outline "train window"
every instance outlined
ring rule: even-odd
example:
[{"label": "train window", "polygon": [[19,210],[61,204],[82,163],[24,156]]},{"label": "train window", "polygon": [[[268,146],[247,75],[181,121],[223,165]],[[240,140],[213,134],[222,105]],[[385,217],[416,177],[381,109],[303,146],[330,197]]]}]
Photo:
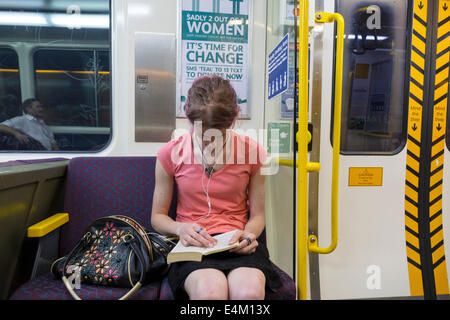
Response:
[{"label": "train window", "polygon": [[[109,142],[112,130],[111,125],[112,108],[111,101],[111,66],[110,55],[111,51],[110,30],[110,0],[87,0],[72,2],[61,0],[50,0],[46,1],[9,1],[0,3],[0,42],[14,48],[17,60],[2,58],[7,54],[0,50],[0,70],[18,70],[20,65],[20,79],[8,73],[0,72],[0,96],[4,95],[3,86],[11,91],[14,86],[20,87],[16,91],[21,92],[15,114],[7,114],[0,121],[0,150],[83,152],[94,152],[103,149]],[[5,67],[1,61],[15,61],[15,66]]]},{"label": "train window", "polygon": [[18,55],[13,49],[7,48],[0,48],[0,123],[8,119],[12,118],[21,114],[20,108],[21,100],[21,93],[19,71]]},{"label": "train window", "polygon": [[405,144],[406,128],[407,104],[409,57],[409,30],[411,26],[408,1],[375,0],[370,2],[337,0],[337,11],[345,17],[346,23],[344,50],[343,99],[341,130],[341,153],[356,154],[368,153],[391,154],[399,152]]},{"label": "train window", "polygon": [[35,71],[35,79],[36,95],[45,106],[47,124],[52,126],[57,134],[58,144],[63,150],[90,150],[107,141],[109,137],[111,112],[109,52],[105,52],[81,50],[57,50],[39,49],[34,54],[33,59]]},{"label": "train window", "polygon": [[111,85],[110,58],[110,53],[106,51],[98,51],[97,54],[98,67],[97,68],[97,93],[98,114],[97,118],[99,127],[111,127]]}]

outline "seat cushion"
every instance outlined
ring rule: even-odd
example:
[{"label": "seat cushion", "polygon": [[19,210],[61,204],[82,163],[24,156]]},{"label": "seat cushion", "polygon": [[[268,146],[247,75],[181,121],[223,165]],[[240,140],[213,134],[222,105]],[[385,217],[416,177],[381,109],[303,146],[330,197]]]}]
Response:
[{"label": "seat cushion", "polygon": [[168,277],[165,277],[162,281],[161,285],[160,292],[159,300],[175,300],[174,295],[171,289],[168,281]]},{"label": "seat cushion", "polygon": [[[61,280],[55,279],[53,275],[48,273],[26,283],[17,289],[11,297],[11,300],[74,300],[70,294]],[[74,291],[84,300],[116,300],[118,299],[128,292],[129,289],[103,286],[85,285],[81,284],[81,289]],[[130,298],[133,300],[157,300],[160,292],[160,282],[157,282],[148,284],[140,289],[135,295]]]},{"label": "seat cushion", "polygon": [[279,268],[273,263],[273,267],[280,277],[282,283],[281,287],[276,289],[276,293],[266,289],[266,295],[265,300],[296,300],[296,287],[295,283],[291,277],[286,273]]}]

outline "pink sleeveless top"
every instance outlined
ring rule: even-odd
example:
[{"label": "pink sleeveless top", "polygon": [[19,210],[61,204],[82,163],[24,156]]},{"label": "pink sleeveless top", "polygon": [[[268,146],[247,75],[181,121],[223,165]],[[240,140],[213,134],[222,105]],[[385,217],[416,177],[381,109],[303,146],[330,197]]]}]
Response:
[{"label": "pink sleeveless top", "polygon": [[[248,189],[250,178],[257,173],[267,156],[265,148],[251,138],[232,132],[231,144],[227,143],[234,152],[229,152],[224,166],[217,171],[213,172],[208,185],[208,178],[204,171],[200,158],[195,158],[192,146],[191,132],[169,142],[157,152],[157,157],[167,174],[174,178],[177,188],[178,199],[176,221],[183,222],[196,223],[207,230],[208,234],[221,233],[237,229],[243,230],[248,220],[247,214],[249,209],[248,202]],[[206,193],[207,188],[211,205],[211,214],[207,216],[209,210]]]}]

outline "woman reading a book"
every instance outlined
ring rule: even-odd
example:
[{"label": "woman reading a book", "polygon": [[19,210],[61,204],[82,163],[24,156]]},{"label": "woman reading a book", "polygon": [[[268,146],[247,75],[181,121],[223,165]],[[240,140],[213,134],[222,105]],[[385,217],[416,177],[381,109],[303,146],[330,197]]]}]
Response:
[{"label": "woman reading a book", "polygon": [[[190,299],[265,299],[265,288],[274,289],[281,286],[281,281],[272,266],[266,246],[257,241],[265,226],[265,177],[261,173],[261,168],[266,156],[264,148],[252,139],[231,131],[238,116],[240,108],[237,104],[237,96],[229,81],[217,76],[205,76],[194,81],[188,93],[185,108],[186,115],[192,125],[190,132],[170,141],[158,152],[157,157],[152,215],[152,226],[158,232],[169,235],[177,235],[184,246],[214,247],[216,243],[215,235],[237,230],[229,243],[238,242],[238,246],[230,250],[203,256],[202,262],[188,261],[172,263],[168,277],[169,283],[176,298],[187,293]],[[177,186],[177,215],[175,221],[168,216],[174,184]]]}]

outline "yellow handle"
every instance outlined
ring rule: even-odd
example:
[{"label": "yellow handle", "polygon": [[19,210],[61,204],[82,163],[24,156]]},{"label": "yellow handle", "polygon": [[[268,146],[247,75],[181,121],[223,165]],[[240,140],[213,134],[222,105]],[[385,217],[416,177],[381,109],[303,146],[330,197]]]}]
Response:
[{"label": "yellow handle", "polygon": [[[321,167],[321,164],[316,162],[307,162],[306,165],[306,170],[309,172],[316,172],[320,171]],[[289,159],[280,159],[276,158],[278,159],[273,160],[277,163],[284,166],[288,166],[293,167],[294,165],[294,161]],[[298,167],[298,163],[296,160],[295,166]]]},{"label": "yellow handle", "polygon": [[29,238],[36,237],[42,237],[53,231],[69,221],[69,213],[58,213],[29,227],[28,227],[27,231],[27,235]]},{"label": "yellow handle", "polygon": [[336,64],[335,83],[334,123],[333,134],[333,156],[332,179],[332,190],[331,199],[332,203],[331,210],[331,243],[328,247],[324,248],[319,247],[317,236],[311,234],[308,238],[308,247],[310,252],[322,254],[328,254],[336,249],[338,242],[338,199],[339,177],[339,162],[340,148],[341,126],[342,89],[343,67],[344,39],[344,34],[345,24],[343,16],[338,13],[331,13],[317,12],[315,18],[316,22],[323,23],[332,23],[336,20],[337,26]]}]

